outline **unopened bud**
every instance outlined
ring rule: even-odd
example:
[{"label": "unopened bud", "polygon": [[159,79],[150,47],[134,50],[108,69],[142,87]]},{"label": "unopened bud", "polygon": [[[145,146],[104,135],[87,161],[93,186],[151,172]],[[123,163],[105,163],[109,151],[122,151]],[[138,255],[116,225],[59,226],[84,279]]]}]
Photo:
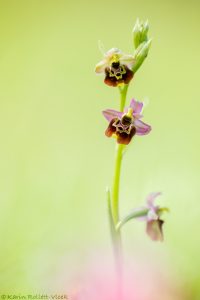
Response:
[{"label": "unopened bud", "polygon": [[136,49],[134,57],[135,59],[135,63],[132,70],[134,74],[137,71],[142,64],[146,57],[147,57],[151,44],[152,40],[151,39],[146,42],[144,42],[137,48],[139,49]]},{"label": "unopened bud", "polygon": [[136,23],[133,29],[133,40],[135,48],[135,49],[139,47],[138,46],[144,42],[147,42],[148,40],[148,36],[147,36],[149,28],[148,20],[145,22],[140,22],[138,18],[136,22]]}]

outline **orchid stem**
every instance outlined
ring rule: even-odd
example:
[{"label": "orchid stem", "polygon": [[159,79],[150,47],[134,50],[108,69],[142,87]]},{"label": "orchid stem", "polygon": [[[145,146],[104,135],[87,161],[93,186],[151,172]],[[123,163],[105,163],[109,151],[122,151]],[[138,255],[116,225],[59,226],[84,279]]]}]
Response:
[{"label": "orchid stem", "polygon": [[[117,222],[118,224],[119,218],[119,194],[120,182],[121,166],[123,154],[123,151],[125,147],[123,144],[117,144],[116,146],[115,165],[113,182],[112,197],[112,206],[113,220],[116,227]],[[125,85],[123,89],[121,87],[120,90],[120,111],[123,112],[125,107],[127,91],[128,89],[128,85]]]},{"label": "orchid stem", "polygon": [[[121,168],[123,153],[125,146],[126,145],[121,144],[117,144],[116,147],[115,162],[114,173],[112,191],[112,212],[113,220],[115,231],[115,238],[114,245],[115,251],[118,255],[118,259],[121,260],[121,235],[120,230],[116,230],[116,225],[118,224],[119,220],[119,196],[120,182]],[[120,91],[120,111],[123,112],[125,107],[127,91],[128,89],[128,85],[124,85],[124,87],[119,89]]]},{"label": "orchid stem", "polygon": [[123,112],[125,106],[127,93],[128,89],[128,86],[130,85],[124,85],[124,88],[121,88],[120,91],[120,111]]},{"label": "orchid stem", "polygon": [[124,146],[125,145],[119,144],[116,145],[115,163],[115,167],[113,183],[112,196],[112,202],[113,220],[115,225],[118,223],[119,219],[119,194],[120,182],[121,168],[122,158]]},{"label": "orchid stem", "polygon": [[[121,144],[116,144],[115,163],[113,181],[112,191],[112,195],[111,199],[109,191],[107,193],[108,205],[110,225],[113,244],[115,258],[117,275],[117,286],[119,299],[123,299],[123,274],[122,253],[121,234],[120,229],[122,228],[117,228],[117,224],[119,223],[119,197],[120,183],[121,167],[123,155],[123,150],[124,152],[125,145]],[[128,87],[128,85],[124,85],[124,87],[119,87],[120,95],[120,111],[123,113],[126,102],[126,98]]]}]

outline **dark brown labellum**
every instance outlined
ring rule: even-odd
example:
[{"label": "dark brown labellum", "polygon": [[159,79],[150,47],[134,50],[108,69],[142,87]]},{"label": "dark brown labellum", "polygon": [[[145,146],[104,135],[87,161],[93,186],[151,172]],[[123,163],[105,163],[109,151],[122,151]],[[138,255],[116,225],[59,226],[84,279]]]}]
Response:
[{"label": "dark brown labellum", "polygon": [[105,69],[105,79],[104,81],[107,85],[115,87],[119,85],[120,84],[128,84],[131,80],[133,77],[133,72],[125,65],[120,65],[119,62],[115,62],[113,63],[112,63],[111,67]]}]

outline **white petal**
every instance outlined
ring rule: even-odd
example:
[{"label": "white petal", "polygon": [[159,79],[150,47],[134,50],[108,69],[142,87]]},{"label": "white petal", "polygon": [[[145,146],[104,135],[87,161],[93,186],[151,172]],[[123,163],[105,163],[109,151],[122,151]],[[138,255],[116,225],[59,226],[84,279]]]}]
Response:
[{"label": "white petal", "polygon": [[120,63],[123,64],[127,65],[129,68],[130,69],[132,69],[133,65],[134,65],[135,61],[134,57],[131,55],[129,55],[123,54],[120,59]]},{"label": "white petal", "polygon": [[116,48],[110,48],[112,49],[108,50],[106,54],[105,55],[105,56],[110,58],[114,55],[118,55],[121,56],[122,55],[122,51],[120,49]]},{"label": "white petal", "polygon": [[107,61],[106,59],[105,59],[101,61],[96,65],[95,70],[95,72],[99,74],[102,73],[104,73],[106,67],[108,66]]}]

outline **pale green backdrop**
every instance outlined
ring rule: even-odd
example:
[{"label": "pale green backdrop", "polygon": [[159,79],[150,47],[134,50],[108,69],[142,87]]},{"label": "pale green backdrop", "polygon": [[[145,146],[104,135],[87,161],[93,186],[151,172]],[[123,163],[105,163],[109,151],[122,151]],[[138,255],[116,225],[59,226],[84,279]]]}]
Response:
[{"label": "pale green backdrop", "polygon": [[121,195],[121,214],[141,203],[150,191],[163,191],[163,196],[158,202],[169,207],[172,212],[165,216],[165,243],[152,243],[144,233],[144,224],[129,224],[124,230],[125,251],[133,254],[136,248],[150,253],[151,259],[167,266],[167,272],[177,280],[177,284],[193,294],[191,300],[200,298],[200,257],[199,253],[200,207],[200,141],[199,137],[200,85],[199,80],[200,54],[200,5],[198,1],[146,1],[123,1],[13,0],[0,0],[0,238],[0,293],[50,292],[60,292],[69,288],[70,277],[88,257],[90,249],[111,249],[106,215],[105,188],[111,181],[113,164],[114,140],[104,137],[106,123],[100,112],[106,108],[119,108],[118,91],[103,84],[103,77],[94,75],[94,66],[102,58],[98,46],[98,40],[102,41],[106,49],[117,46],[127,53],[133,52],[131,33],[136,18],[149,19],[150,31],[153,41],[149,56],[133,81],[128,94],[128,99],[134,97],[147,102],[144,120],[152,125],[153,131],[149,136],[135,138],[124,159]]}]

